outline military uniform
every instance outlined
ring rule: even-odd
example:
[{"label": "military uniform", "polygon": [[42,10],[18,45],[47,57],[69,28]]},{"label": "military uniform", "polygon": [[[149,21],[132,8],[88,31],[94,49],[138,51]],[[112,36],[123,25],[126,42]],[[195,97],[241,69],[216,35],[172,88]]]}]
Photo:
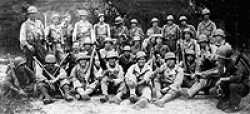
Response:
[{"label": "military uniform", "polygon": [[200,34],[204,34],[209,38],[211,38],[214,33],[215,29],[216,31],[216,26],[214,22],[210,20],[207,22],[203,21],[200,23],[199,24],[197,30],[197,36],[202,35]]},{"label": "military uniform", "polygon": [[164,25],[163,28],[163,32],[162,32],[164,39],[164,44],[167,44],[170,48],[170,50],[174,52],[175,50],[176,52],[176,43],[177,41],[180,37],[180,30],[178,25],[174,24],[170,25]]},{"label": "military uniform", "polygon": [[23,51],[27,59],[27,64],[31,69],[33,68],[32,63],[32,57],[35,56],[42,62],[44,63],[44,59],[43,58],[45,57],[44,52],[45,54],[45,50],[43,45],[42,42],[44,39],[44,27],[41,21],[40,20],[36,20],[34,21],[30,19],[28,19],[28,20],[23,23],[22,23],[20,31],[20,44],[21,48]]},{"label": "military uniform", "polygon": [[110,32],[110,28],[109,24],[107,24],[103,22],[102,23],[100,22],[96,24],[95,23],[94,28],[95,34],[97,42],[100,46],[100,48],[102,48],[104,44],[103,43],[105,39],[105,38],[110,37],[111,37]]},{"label": "military uniform", "polygon": [[[154,79],[156,91],[156,95],[160,95],[163,94],[163,97],[155,102],[156,105],[161,107],[165,105],[164,104],[170,100],[174,99],[175,98],[179,95],[179,91],[181,90],[181,86],[183,82],[184,78],[184,74],[183,69],[176,64],[173,68],[169,68],[166,63],[159,68],[159,69],[155,71],[155,74],[159,73],[163,75],[157,75],[160,77],[157,77]],[[167,52],[165,56],[165,60],[173,59],[175,60],[176,58],[174,53],[170,52]]]},{"label": "military uniform", "polygon": [[132,38],[136,36],[141,36],[139,37],[144,38],[144,34],[142,28],[136,26],[136,27],[129,29],[129,37]]},{"label": "military uniform", "polygon": [[[54,55],[47,55],[45,58],[45,62],[47,63],[44,67],[44,69],[36,63],[36,74],[38,86],[38,88],[41,92],[41,93],[44,97],[43,101],[45,105],[46,104],[49,104],[53,102],[52,97],[50,96],[61,95],[66,99],[64,100],[70,101],[74,99],[69,95],[69,85],[70,83],[68,79],[66,71],[59,66],[55,64],[56,62],[55,58],[56,59]],[[50,75],[54,76],[55,79],[52,79],[52,77]],[[64,95],[62,95],[62,93],[63,91]],[[52,65],[49,64],[54,64]]]},{"label": "military uniform", "polygon": [[73,43],[72,38],[73,29],[74,29],[72,25],[73,24],[66,23],[62,25],[62,29],[63,43],[62,42],[65,51],[67,52],[70,51]]},{"label": "military uniform", "polygon": [[10,67],[13,67],[9,65],[6,72],[6,75],[2,84],[2,90],[4,95],[7,96],[23,95],[27,95],[28,94],[33,95],[34,91],[35,80],[35,76],[32,70],[26,65],[26,61],[24,58],[20,57],[16,57],[14,61],[14,65],[13,72]]},{"label": "military uniform", "polygon": [[123,50],[124,51],[129,51],[129,54],[128,55],[122,54],[121,54],[119,59],[119,63],[123,68],[125,73],[126,73],[129,67],[134,64],[135,60],[133,59],[135,59],[134,55],[132,55],[130,51],[131,51],[130,46],[125,46]]},{"label": "military uniform", "polygon": [[82,21],[82,20],[78,22],[75,25],[73,35],[73,42],[77,42],[76,41],[80,42],[80,45],[82,45],[86,39],[87,38],[88,38],[93,42],[95,42],[95,36],[92,24],[91,23],[87,21]]}]

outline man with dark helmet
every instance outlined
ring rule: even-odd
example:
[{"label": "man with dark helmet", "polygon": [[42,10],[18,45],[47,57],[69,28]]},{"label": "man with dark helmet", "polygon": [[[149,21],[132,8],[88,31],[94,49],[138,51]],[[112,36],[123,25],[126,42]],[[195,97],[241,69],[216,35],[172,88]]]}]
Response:
[{"label": "man with dark helmet", "polygon": [[22,57],[19,56],[14,59],[13,63],[9,64],[9,65],[6,72],[6,76],[4,79],[3,84],[2,82],[3,88],[3,92],[5,96],[9,96],[22,95],[26,96],[29,94],[33,95],[31,94],[34,92],[35,76],[33,72],[26,64],[26,59],[25,59]]},{"label": "man with dark helmet", "polygon": [[49,54],[45,57],[45,61],[46,63],[44,66],[40,65],[36,65],[36,74],[38,82],[38,88],[43,96],[44,96],[43,100],[44,104],[49,104],[54,102],[53,97],[56,95],[61,95],[67,101],[72,101],[73,99],[71,95],[70,94],[70,88],[69,84],[70,84],[67,78],[67,74],[65,70],[56,65],[56,58],[54,55],[50,54]]}]

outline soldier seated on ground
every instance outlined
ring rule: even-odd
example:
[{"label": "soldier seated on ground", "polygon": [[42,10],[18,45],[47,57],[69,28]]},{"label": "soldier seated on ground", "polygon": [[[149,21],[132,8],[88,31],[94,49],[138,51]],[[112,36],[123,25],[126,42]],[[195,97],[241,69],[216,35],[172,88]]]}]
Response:
[{"label": "soldier seated on ground", "polygon": [[[158,94],[160,90],[160,92],[162,95],[159,99],[154,102],[154,104],[160,107],[164,107],[164,104],[169,101],[174,99],[179,96],[179,91],[180,93],[182,82],[183,84],[184,75],[183,70],[180,66],[176,64],[176,57],[174,53],[170,52],[168,52],[167,54],[166,52],[165,59],[166,63],[159,69],[155,71],[156,75],[157,73],[161,73],[163,74],[159,76],[161,77],[156,77],[156,87],[157,87],[156,91]],[[158,85],[159,85],[158,87],[157,86]],[[160,86],[160,89],[159,87]]]},{"label": "soldier seated on ground", "polygon": [[11,97],[17,96],[18,97],[17,95],[26,96],[30,94],[32,95],[34,91],[35,80],[35,76],[33,72],[26,64],[26,60],[22,57],[19,56],[14,59],[13,63],[10,63],[7,69],[6,74],[7,74],[2,84],[3,86],[3,92],[4,96]]},{"label": "soldier seated on ground", "polygon": [[89,95],[93,93],[98,83],[98,81],[91,82],[90,80],[91,70],[90,59],[91,57],[85,53],[79,53],[78,55],[77,53],[77,58],[76,60],[78,64],[73,68],[70,75],[72,83],[73,83],[74,90],[75,90],[77,94],[76,95],[77,99],[90,100],[90,99]]},{"label": "soldier seated on ground", "polygon": [[129,88],[130,100],[131,103],[135,103],[135,108],[145,108],[151,99],[151,91],[149,83],[152,72],[152,70],[150,66],[146,64],[146,56],[145,52],[141,51],[138,51],[136,55],[136,59],[137,63],[131,66],[128,70],[125,76],[125,80],[128,87]]},{"label": "soldier seated on ground", "polygon": [[107,37],[106,39],[105,37],[104,44],[104,48],[102,49],[100,49],[100,53],[101,59],[105,59],[108,53],[108,52],[113,51],[115,51],[114,46],[113,48],[114,44],[114,40],[109,37]]},{"label": "soldier seated on ground", "polygon": [[[99,100],[102,102],[110,101],[110,102],[118,104],[122,101],[121,100],[122,94],[123,96],[125,92],[124,88],[125,90],[124,76],[124,72],[122,68],[118,63],[117,61],[119,56],[117,52],[113,51],[112,51],[108,53],[106,59],[107,59],[107,63],[106,66],[107,68],[108,69],[104,70],[104,75],[102,79],[101,80],[101,87],[102,93],[104,96]],[[110,95],[115,94],[115,95],[111,100]]]},{"label": "soldier seated on ground", "polygon": [[50,54],[48,54],[45,58],[46,65],[43,66],[42,64],[38,65],[39,64],[37,60],[36,63],[37,63],[36,68],[36,74],[38,82],[38,88],[43,96],[43,100],[44,104],[49,104],[54,102],[53,97],[57,97],[55,96],[58,95],[63,96],[66,101],[72,101],[73,99],[73,98],[70,94],[70,88],[69,83],[70,85],[68,78],[67,80],[67,75],[65,70],[61,68],[59,67],[61,66],[56,65],[56,59],[54,55]]},{"label": "soldier seated on ground", "polygon": [[122,55],[121,53],[119,60],[119,64],[123,67],[125,73],[126,73],[129,67],[134,64],[134,62],[135,56],[131,53],[131,49],[129,45],[126,45],[123,49]]}]

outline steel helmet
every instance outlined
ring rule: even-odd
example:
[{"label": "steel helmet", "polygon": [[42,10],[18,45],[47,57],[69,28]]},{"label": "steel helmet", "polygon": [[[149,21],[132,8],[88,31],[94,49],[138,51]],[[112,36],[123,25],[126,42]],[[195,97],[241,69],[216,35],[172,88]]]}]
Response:
[{"label": "steel helmet", "polygon": [[210,10],[207,8],[206,8],[202,10],[202,15],[205,15],[210,14]]},{"label": "steel helmet", "polygon": [[92,45],[93,43],[91,39],[89,38],[91,37],[86,37],[86,39],[84,41],[84,45]]},{"label": "steel helmet", "polygon": [[154,17],[154,19],[153,17],[151,21],[152,23],[155,22],[159,22],[159,19]]},{"label": "steel helmet", "polygon": [[124,47],[123,50],[124,51],[131,51],[131,47],[128,45]]},{"label": "steel helmet", "polygon": [[61,17],[60,16],[59,13],[54,13],[51,17],[52,19],[57,18]]},{"label": "steel helmet", "polygon": [[137,59],[144,58],[146,57],[146,53],[143,51],[139,51],[136,53],[136,57]]},{"label": "steel helmet", "polygon": [[123,18],[119,16],[115,18],[115,24],[119,24],[123,23]]},{"label": "steel helmet", "polygon": [[220,36],[225,37],[225,32],[221,29],[216,29],[214,33],[214,36]]},{"label": "steel helmet", "polygon": [[47,54],[49,55],[46,55],[45,60],[45,62],[51,64],[55,64],[56,63],[56,59],[55,55],[51,54]]},{"label": "steel helmet", "polygon": [[78,10],[79,15],[82,16],[87,16],[88,15],[88,11],[86,10]]},{"label": "steel helmet", "polygon": [[99,19],[101,16],[106,16],[102,13],[101,13],[99,14],[98,15]]},{"label": "steel helmet", "polygon": [[184,21],[188,20],[186,16],[180,16],[179,21],[181,21],[186,20]]},{"label": "steel helmet", "polygon": [[38,13],[38,9],[34,6],[29,6],[27,10],[27,13],[30,14],[34,13]]},{"label": "steel helmet", "polygon": [[195,51],[191,49],[185,49],[185,54],[188,55],[195,55]]},{"label": "steel helmet", "polygon": [[167,52],[169,53],[166,53],[164,58],[166,59],[164,60],[175,59],[176,59],[176,57],[174,53],[172,52]]},{"label": "steel helmet", "polygon": [[172,15],[168,15],[167,18],[167,20],[174,20],[174,16]]},{"label": "steel helmet", "polygon": [[232,47],[228,44],[224,45],[223,45],[218,48],[215,53],[216,54],[218,58],[225,59],[230,59],[230,58],[232,54]]},{"label": "steel helmet", "polygon": [[20,56],[16,57],[15,56],[14,63],[14,64],[16,67],[26,63],[26,59]]},{"label": "steel helmet", "polygon": [[133,40],[136,41],[140,41],[141,40],[140,36],[137,35],[133,37]]},{"label": "steel helmet", "polygon": [[137,24],[138,22],[138,20],[136,19],[131,19],[131,21],[129,22]]},{"label": "steel helmet", "polygon": [[209,41],[207,36],[205,34],[201,34],[198,38],[198,42],[200,43],[207,42]]},{"label": "steel helmet", "polygon": [[106,57],[106,59],[117,58],[119,58],[119,54],[115,51],[112,51],[108,52],[108,53]]},{"label": "steel helmet", "polygon": [[89,54],[88,56],[87,53],[84,53],[82,52],[76,55],[76,61],[85,60],[89,60],[90,58]]},{"label": "steel helmet", "polygon": [[192,30],[191,32],[190,28],[185,28],[183,31],[184,35],[186,33],[190,33],[188,34],[192,35]]}]

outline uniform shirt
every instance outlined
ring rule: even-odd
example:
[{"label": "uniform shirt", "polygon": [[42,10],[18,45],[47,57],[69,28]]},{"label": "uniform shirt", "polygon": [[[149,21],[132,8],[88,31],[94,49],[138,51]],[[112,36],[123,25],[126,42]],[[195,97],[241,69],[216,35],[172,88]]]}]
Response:
[{"label": "uniform shirt", "polygon": [[82,21],[82,20],[78,22],[75,24],[73,35],[73,42],[78,41],[76,40],[87,38],[85,37],[90,37],[92,42],[96,41],[95,40],[95,36],[92,24],[91,23],[87,21]]},{"label": "uniform shirt", "polygon": [[110,75],[107,77],[111,76],[109,77],[112,78],[116,84],[117,84],[123,81],[124,79],[124,72],[122,66],[120,66],[120,65],[116,63],[115,67],[111,67],[107,62],[106,67],[107,65],[107,70],[105,71],[109,71],[111,75]]},{"label": "uniform shirt", "polygon": [[63,40],[63,34],[62,27],[59,23],[58,25],[52,24],[53,25],[49,25],[45,30],[45,35],[48,41],[53,42],[62,42]]},{"label": "uniform shirt", "polygon": [[66,26],[66,24],[62,26],[62,33],[64,41],[66,41],[68,43],[72,42],[72,37],[73,29],[74,29],[72,25],[73,24],[67,24]]},{"label": "uniform shirt", "polygon": [[201,35],[202,34],[203,34],[210,38],[214,33],[215,29],[216,31],[216,26],[214,22],[210,20],[207,22],[203,21],[199,23],[197,30],[197,36],[196,34],[197,37]]},{"label": "uniform shirt", "polygon": [[178,42],[179,46],[180,44],[180,49],[182,50],[191,49],[189,50],[194,50],[197,58],[200,54],[200,48],[196,41],[197,40],[192,39],[188,40],[181,40],[181,38]]},{"label": "uniform shirt", "polygon": [[99,23],[101,22],[98,23],[94,25],[94,29],[96,37],[99,37],[100,39],[100,37],[104,39],[104,38],[109,37],[110,37],[110,28],[109,24],[102,22],[104,23]]},{"label": "uniform shirt", "polygon": [[142,80],[146,80],[144,81],[149,82],[152,74],[153,73],[152,70],[151,66],[150,66],[146,64],[142,67],[144,68],[141,68],[137,65],[139,64],[135,64],[131,66],[128,70],[125,76],[125,78],[126,78],[134,82],[138,82]]},{"label": "uniform shirt", "polygon": [[178,65],[174,65],[176,66],[172,69],[171,69],[165,64],[164,64],[159,68],[158,72],[161,73],[163,73],[163,82],[164,80],[167,81],[167,82],[172,84],[170,86],[171,88],[172,89],[176,89],[180,88],[181,84],[183,83],[184,75],[183,69]]},{"label": "uniform shirt", "polygon": [[164,39],[179,39],[180,35],[180,30],[179,26],[175,24],[169,25],[168,24],[163,26],[163,31],[162,29],[163,33],[162,31]]},{"label": "uniform shirt", "polygon": [[125,73],[126,73],[128,69],[132,64],[133,66],[134,60],[135,57],[132,57],[135,55],[130,54],[128,57],[123,54],[122,54],[119,59],[119,63],[123,68]]},{"label": "uniform shirt", "polygon": [[147,35],[148,37],[155,34],[161,34],[162,32],[162,28],[157,26],[158,27],[152,27],[147,30]]},{"label": "uniform shirt", "polygon": [[118,39],[121,35],[126,35],[127,36],[129,32],[128,33],[128,28],[125,26],[118,26],[120,27],[114,26],[111,30],[111,37],[114,38]]},{"label": "uniform shirt", "polygon": [[85,80],[89,77],[90,73],[89,75],[88,72],[89,67],[86,67],[82,68],[78,63],[72,70],[70,74],[71,79],[74,80],[79,80],[81,82],[87,81]]},{"label": "uniform shirt", "polygon": [[141,36],[139,37],[144,38],[144,33],[142,29],[143,28],[137,27],[133,27],[135,28],[131,28],[129,31],[129,35],[131,39],[132,38],[136,36]]},{"label": "uniform shirt", "polygon": [[34,45],[38,39],[39,40],[44,39],[44,27],[41,21],[39,20],[35,20],[35,22],[30,20],[29,18],[28,20],[24,22],[21,26],[20,33],[20,42],[21,50],[24,46],[29,45]]}]

